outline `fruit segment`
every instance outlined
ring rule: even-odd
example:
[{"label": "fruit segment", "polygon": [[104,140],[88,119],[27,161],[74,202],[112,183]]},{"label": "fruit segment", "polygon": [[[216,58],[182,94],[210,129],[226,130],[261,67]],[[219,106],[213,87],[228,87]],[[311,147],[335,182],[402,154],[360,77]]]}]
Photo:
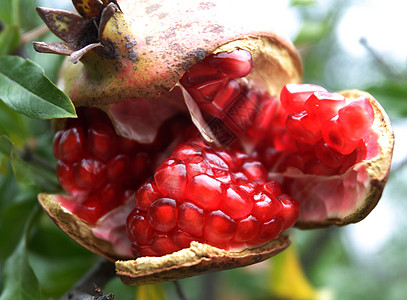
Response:
[{"label": "fruit segment", "polygon": [[[188,120],[180,116],[173,117],[163,124],[157,135],[156,140],[149,144],[143,144],[118,136],[106,114],[102,111],[94,108],[79,108],[78,113],[78,119],[67,121],[65,128],[57,132],[54,139],[54,154],[58,158],[57,169],[57,175],[60,183],[65,190],[74,197],[59,197],[60,201],[63,206],[90,224],[96,223],[100,218],[113,209],[120,206],[153,174],[156,167],[161,163],[162,157],[167,152],[172,153],[171,143],[174,138],[184,140],[183,135],[190,134],[195,131],[175,131],[171,129],[177,126],[187,128],[192,126]],[[144,196],[139,198],[145,200],[139,204],[144,208],[150,205],[150,199],[155,192],[146,190],[138,192]],[[161,176],[159,171],[157,177]]]},{"label": "fruit segment", "polygon": [[[242,152],[224,149],[204,142],[198,138],[177,146],[171,156],[157,170],[153,179],[146,182],[138,191],[135,198],[136,209],[128,216],[127,229],[133,252],[136,257],[141,256],[148,250],[150,255],[161,256],[189,246],[190,241],[197,241],[228,250],[236,251],[247,248],[259,246],[277,237],[280,233],[293,225],[299,216],[299,203],[287,195],[282,193],[279,185],[274,181],[267,180],[267,172],[262,164]],[[179,169],[186,170],[179,179],[172,176],[175,165]],[[145,195],[155,194],[147,201]],[[164,172],[167,176],[157,175]],[[151,203],[147,208],[146,202]]]}]

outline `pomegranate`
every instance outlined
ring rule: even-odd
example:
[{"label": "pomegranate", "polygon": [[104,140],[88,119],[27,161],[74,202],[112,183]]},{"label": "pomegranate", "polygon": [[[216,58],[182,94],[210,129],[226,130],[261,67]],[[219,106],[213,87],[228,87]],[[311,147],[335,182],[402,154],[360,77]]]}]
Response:
[{"label": "pomegranate", "polygon": [[219,1],[95,1],[72,1],[79,14],[38,7],[39,13],[49,28],[66,43],[34,43],[36,51],[70,56],[62,68],[58,84],[71,98],[78,110],[78,119],[57,121],[53,150],[58,160],[58,178],[66,193],[57,195],[39,194],[39,200],[44,209],[61,229],[86,248],[116,263],[117,275],[127,284],[136,285],[180,278],[259,262],[284,250],[290,243],[286,232],[290,227],[311,228],[333,224],[343,225],[361,220],[373,209],[379,199],[389,172],[393,145],[393,134],[388,117],[376,100],[369,94],[355,90],[332,94],[322,87],[310,84],[301,85],[301,63],[295,47],[274,33],[250,30],[250,18],[232,23],[219,17]]}]

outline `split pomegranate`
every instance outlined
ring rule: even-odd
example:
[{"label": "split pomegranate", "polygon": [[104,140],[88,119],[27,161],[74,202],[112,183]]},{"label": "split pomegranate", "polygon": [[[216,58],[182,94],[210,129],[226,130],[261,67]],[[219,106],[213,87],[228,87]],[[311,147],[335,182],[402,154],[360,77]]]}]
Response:
[{"label": "split pomegranate", "polygon": [[153,180],[148,181],[138,190],[135,203],[135,208],[127,219],[127,230],[135,256],[162,256],[190,246],[191,241],[197,241],[228,250],[236,251],[261,245],[275,238],[283,231],[291,227],[297,220],[299,213],[299,203],[282,192],[277,182],[267,180],[267,171],[262,164],[243,153],[209,145],[199,140],[192,140],[177,147],[172,154],[156,171]]},{"label": "split pomegranate", "polygon": [[[67,193],[63,195],[40,195],[39,199],[45,210],[64,231],[88,249],[111,260],[124,259],[116,262],[117,275],[127,284],[152,283],[255,263],[268,258],[283,250],[290,244],[285,230],[294,225],[304,228],[346,224],[360,221],[373,209],[381,195],[390,167],[393,139],[390,123],[384,111],[371,95],[356,90],[332,93],[317,85],[301,83],[301,62],[294,47],[276,34],[252,29],[250,17],[234,20],[222,18],[219,1],[147,0],[91,1],[85,6],[78,0],[72,0],[80,15],[68,12],[39,8],[38,12],[50,29],[66,43],[34,43],[37,51],[67,55],[72,63],[64,63],[58,84],[78,108],[79,119],[59,122],[53,149],[58,160],[58,179]],[[184,133],[193,123],[198,130]]]}]

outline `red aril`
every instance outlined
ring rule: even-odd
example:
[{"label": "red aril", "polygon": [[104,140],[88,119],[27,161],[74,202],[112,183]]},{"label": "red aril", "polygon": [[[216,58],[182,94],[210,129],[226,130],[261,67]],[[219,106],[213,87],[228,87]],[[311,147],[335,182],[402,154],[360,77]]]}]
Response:
[{"label": "red aril", "polygon": [[280,94],[280,98],[281,104],[288,114],[297,112],[305,110],[305,105],[304,105],[306,101],[313,93],[317,91],[321,91],[326,92],[326,89],[320,86],[312,84],[286,84],[282,89]]},{"label": "red aril", "polygon": [[207,58],[207,63],[211,66],[217,69],[228,76],[231,79],[244,77],[251,73],[253,67],[253,63],[251,55],[249,51],[240,49],[237,49],[229,53],[223,52],[211,55]]},{"label": "red aril", "polygon": [[346,100],[344,96],[337,93],[333,93],[321,91],[317,91],[310,95],[310,96],[305,102],[305,109],[310,117],[313,121],[320,124],[331,119],[337,114],[338,110],[346,104]]},{"label": "red aril", "polygon": [[[172,243],[178,244],[178,251],[191,239],[225,249],[237,249],[258,246],[278,236],[282,230],[282,224],[292,224],[299,213],[299,206],[295,204],[295,200],[283,194],[277,182],[268,180],[264,166],[247,155],[238,151],[227,150],[195,139],[176,148],[170,158],[165,161],[157,170],[153,180],[147,181],[139,190],[136,195],[136,207],[134,214],[148,212],[150,225],[157,234],[169,232],[167,239],[169,245],[169,249],[159,249],[150,242],[149,246],[160,255],[169,254],[173,250]],[[166,161],[174,162],[178,165],[185,165],[187,172],[186,178],[187,182],[183,190],[168,196],[167,190],[159,187],[164,183],[156,173],[164,171],[170,164]],[[206,168],[189,168],[189,164],[195,164],[205,162]],[[153,198],[158,197],[154,202],[147,200],[152,190],[159,191],[158,195],[154,192]],[[137,256],[143,252],[133,242],[133,252]],[[172,199],[171,205],[161,203],[163,199]],[[129,238],[134,230],[130,228],[132,224],[128,222]],[[189,176],[188,170],[192,170],[195,176]],[[146,204],[151,203],[148,208],[140,203]],[[280,202],[279,195],[284,203]],[[258,240],[257,235],[262,236]],[[283,213],[284,208],[288,210]]]}]

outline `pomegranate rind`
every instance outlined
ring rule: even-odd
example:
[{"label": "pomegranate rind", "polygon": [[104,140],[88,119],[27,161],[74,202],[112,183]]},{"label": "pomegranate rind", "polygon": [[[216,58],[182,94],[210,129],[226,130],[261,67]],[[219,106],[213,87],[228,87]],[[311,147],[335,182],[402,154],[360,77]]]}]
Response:
[{"label": "pomegranate rind", "polygon": [[57,195],[41,193],[38,197],[39,202],[47,214],[59,228],[80,245],[94,253],[111,261],[115,261],[118,259],[128,259],[130,258],[117,253],[110,242],[96,237],[92,232],[93,226],[63,208],[57,200]]},{"label": "pomegranate rind", "polygon": [[251,249],[247,249],[240,252],[231,252],[197,242],[191,242],[191,247],[160,257],[141,257],[134,260],[128,260],[124,261],[120,260],[115,262],[117,275],[125,284],[135,286],[146,284],[150,284],[181,279],[188,277],[211,272],[246,266],[263,261],[279,253],[288,247],[290,243],[288,236],[283,235],[260,247]]},{"label": "pomegranate rind", "polygon": [[295,227],[303,229],[309,229],[326,227],[332,225],[342,226],[353,223],[356,223],[362,220],[372,211],[379,201],[388,178],[391,166],[392,156],[394,145],[394,134],[390,120],[383,108],[373,96],[363,91],[354,89],[339,92],[348,99],[353,100],[363,96],[367,98],[373,107],[375,117],[373,125],[376,134],[378,134],[378,144],[380,148],[379,154],[370,159],[359,162],[351,168],[357,172],[364,171],[367,176],[364,184],[365,190],[360,195],[362,196],[358,199],[355,199],[354,209],[339,218],[331,217],[326,219],[309,221],[304,219],[301,215]]},{"label": "pomegranate rind", "polygon": [[[91,50],[81,58],[80,63],[74,64],[66,61],[62,69],[58,86],[66,92],[76,105],[90,105],[109,104],[133,98],[156,98],[163,95],[172,89],[190,66],[203,59],[209,54],[221,51],[232,51],[239,48],[251,51],[258,74],[261,78],[269,78],[267,85],[271,94],[276,95],[285,83],[300,82],[302,71],[300,58],[295,48],[289,41],[274,33],[252,29],[251,18],[257,18],[256,15],[246,15],[245,19],[236,18],[231,25],[231,18],[225,18],[220,0],[205,2],[194,0],[183,1],[175,0],[135,1],[123,0],[118,2],[121,10],[116,11],[99,34],[99,39],[105,48],[112,47],[111,51],[113,57],[105,57],[97,53],[100,47]],[[236,5],[234,9],[244,10],[246,6]]]},{"label": "pomegranate rind", "polygon": [[138,285],[154,283],[180,279],[200,274],[245,266],[265,260],[279,253],[289,246],[290,242],[287,235],[281,235],[275,239],[260,247],[245,250],[238,252],[227,251],[209,245],[196,242],[192,242],[190,247],[161,257],[142,257],[135,259],[128,257],[124,257],[115,252],[112,244],[108,241],[97,238],[93,233],[93,227],[65,209],[56,200],[57,195],[47,194],[39,194],[38,198],[40,203],[44,210],[57,226],[80,245],[94,253],[111,261],[115,261],[117,275],[125,284],[132,285]]}]

